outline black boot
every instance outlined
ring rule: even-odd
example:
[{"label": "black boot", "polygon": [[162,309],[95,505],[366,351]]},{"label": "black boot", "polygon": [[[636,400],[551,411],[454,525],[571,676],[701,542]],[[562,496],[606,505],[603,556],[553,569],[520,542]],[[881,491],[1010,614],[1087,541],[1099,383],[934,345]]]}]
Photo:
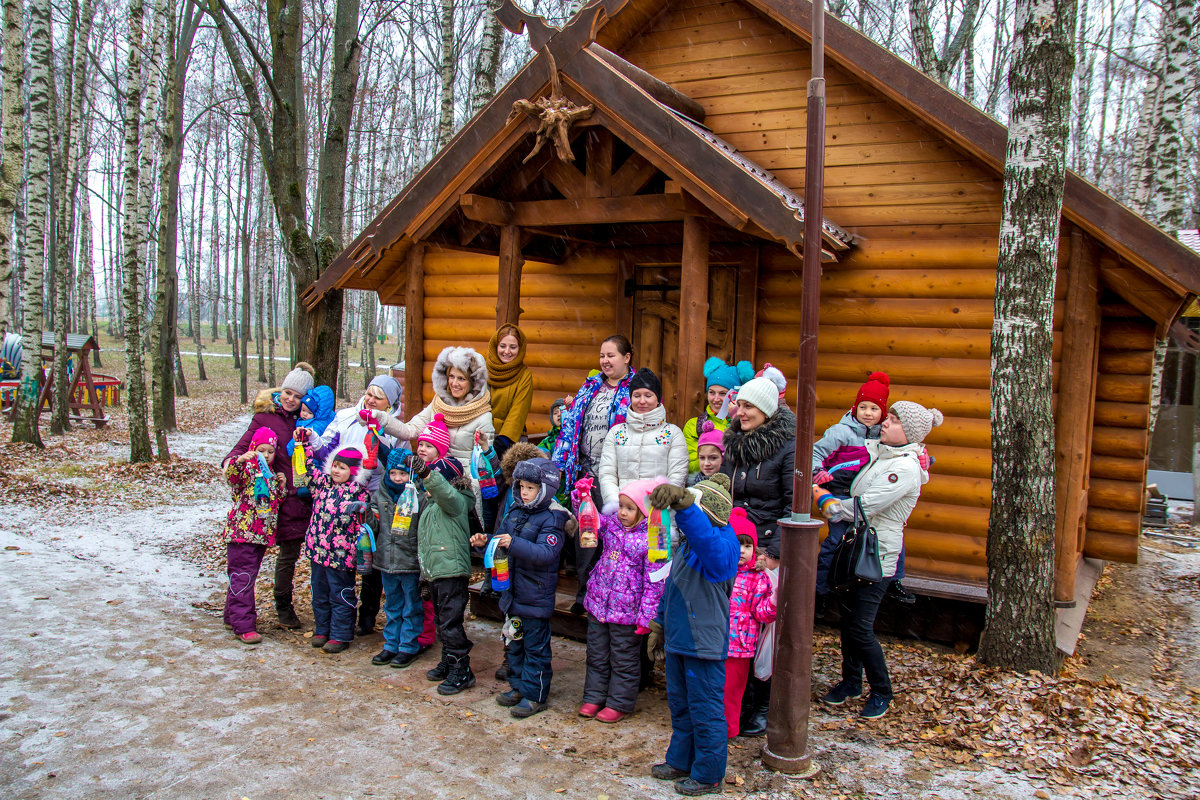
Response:
[{"label": "black boot", "polygon": [[446,679],[436,688],[439,695],[453,695],[475,686],[475,677],[470,667],[469,656],[449,656],[450,662],[450,669]]},{"label": "black boot", "polygon": [[894,580],[889,583],[886,593],[888,596],[902,604],[909,605],[915,604],[917,599],[915,595],[907,590],[900,580]]},{"label": "black boot", "polygon": [[511,673],[508,657],[508,649],[506,645],[503,654],[503,659],[501,664],[496,670],[494,674],[495,679],[502,682],[507,681]]},{"label": "black boot", "polygon": [[752,679],[755,685],[754,692],[754,706],[753,711],[741,729],[741,735],[745,737],[760,737],[765,735],[767,731],[767,723],[770,701],[770,679],[763,681]]},{"label": "black boot", "polygon": [[451,656],[444,651],[443,652],[441,659],[435,667],[427,671],[426,676],[429,681],[439,682],[445,680],[450,673],[451,663]]},{"label": "black boot", "polygon": [[275,605],[278,623],[285,629],[297,629],[301,627],[301,622],[296,614],[293,606],[292,595],[275,595]]}]

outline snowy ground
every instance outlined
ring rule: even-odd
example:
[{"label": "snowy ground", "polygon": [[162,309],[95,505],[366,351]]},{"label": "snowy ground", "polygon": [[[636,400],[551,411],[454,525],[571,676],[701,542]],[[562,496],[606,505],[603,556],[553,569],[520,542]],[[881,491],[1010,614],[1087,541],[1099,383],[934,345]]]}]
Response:
[{"label": "snowy ground", "polygon": [[[132,503],[104,493],[55,503],[7,501],[0,516],[0,782],[5,798],[164,798],[559,797],[592,798],[673,797],[672,787],[649,779],[648,767],[661,759],[670,732],[661,688],[643,693],[635,717],[611,727],[575,716],[583,674],[583,646],[555,639],[555,677],[549,712],[518,722],[493,700],[505,688],[490,677],[500,657],[495,624],[470,622],[477,687],[452,699],[438,697],[422,674],[434,661],[428,656],[406,671],[369,665],[381,642],[377,634],[332,657],[308,647],[304,637],[271,627],[272,611],[259,609],[264,644],[248,648],[229,637],[215,611],[224,592],[222,571],[185,554],[216,528],[228,508],[225,490],[212,479],[183,488],[165,485]],[[990,766],[984,757],[958,767],[899,744],[905,710],[874,725],[814,708],[810,746],[822,772],[814,781],[792,782],[762,770],[757,757],[762,740],[735,739],[730,750],[729,795],[763,797],[845,797],[1018,798],[1074,796],[1132,797],[1144,794],[1112,784],[1055,785],[1036,773]],[[214,465],[246,425],[243,417],[203,435],[173,437],[173,451]],[[86,488],[104,471],[82,463],[55,480]],[[832,677],[831,636],[824,631],[816,681]],[[889,642],[900,676],[917,648]],[[1196,560],[1179,561],[1170,579],[1183,581],[1196,572]],[[94,448],[94,461],[119,460],[121,448]],[[1181,679],[1194,687],[1194,658]],[[1116,614],[1113,631],[1119,637],[1125,618]],[[1091,665],[1106,671],[1099,649]]]}]

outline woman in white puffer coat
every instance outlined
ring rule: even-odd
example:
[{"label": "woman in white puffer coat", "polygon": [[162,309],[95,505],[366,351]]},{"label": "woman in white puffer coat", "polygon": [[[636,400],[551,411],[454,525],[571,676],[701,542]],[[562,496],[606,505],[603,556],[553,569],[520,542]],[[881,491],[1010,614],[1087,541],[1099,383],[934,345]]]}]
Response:
[{"label": "woman in white puffer coat", "polygon": [[642,368],[630,380],[630,402],[625,422],[610,428],[604,443],[598,473],[601,495],[606,506],[618,503],[620,487],[631,481],[665,476],[669,483],[684,488],[688,472],[688,455],[686,439],[678,426],[666,422],[665,409],[661,402],[661,382],[651,370]]}]

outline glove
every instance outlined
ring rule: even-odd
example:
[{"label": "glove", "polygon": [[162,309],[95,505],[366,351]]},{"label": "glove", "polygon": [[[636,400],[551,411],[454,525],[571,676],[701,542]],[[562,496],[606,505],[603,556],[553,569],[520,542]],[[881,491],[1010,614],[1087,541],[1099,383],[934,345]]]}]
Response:
[{"label": "glove", "polygon": [[832,477],[828,472],[823,469],[819,469],[812,477],[812,483],[822,485],[832,481]]},{"label": "glove", "polygon": [[839,510],[826,518],[831,522],[845,521],[849,522],[854,520],[854,508],[852,500],[848,499],[843,501],[839,501]]},{"label": "glove", "polygon": [[649,632],[647,640],[647,651],[648,655],[652,660],[656,660],[664,654],[664,637],[662,625],[655,621],[651,621],[649,625]]},{"label": "glove", "polygon": [[926,449],[924,447],[918,457],[919,464],[922,470],[927,472],[931,464],[931,460]]},{"label": "glove", "polygon": [[663,484],[654,488],[649,495],[650,505],[657,508],[670,508],[675,511],[679,511],[691,505],[695,498],[688,490],[669,484]]},{"label": "glove", "polygon": [[635,627],[635,635],[647,635],[650,631],[649,627],[639,625]]},{"label": "glove", "polygon": [[381,427],[386,415],[382,411],[363,408],[358,414],[358,421],[360,425],[366,426],[373,423]]},{"label": "glove", "polygon": [[307,428],[296,428],[293,433],[293,438],[297,443],[304,444],[308,442],[310,434],[310,430]]},{"label": "glove", "polygon": [[423,459],[418,456],[413,455],[406,458],[406,464],[410,472],[415,474],[423,481],[429,476],[430,472],[429,466]]}]

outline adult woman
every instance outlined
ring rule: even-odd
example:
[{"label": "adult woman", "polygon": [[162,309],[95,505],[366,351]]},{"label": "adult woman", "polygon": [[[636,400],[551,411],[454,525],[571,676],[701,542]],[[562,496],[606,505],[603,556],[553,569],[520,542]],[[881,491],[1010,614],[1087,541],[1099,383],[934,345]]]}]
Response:
[{"label": "adult woman", "polygon": [[[301,624],[293,608],[293,584],[295,568],[312,512],[311,499],[299,497],[293,479],[292,465],[284,447],[279,446],[271,467],[286,476],[287,495],[280,507],[276,540],[278,548],[274,582],[274,598],[278,621],[285,628],[299,628]],[[306,362],[300,362],[285,377],[279,390],[262,390],[255,399],[252,418],[246,431],[223,461],[227,463],[248,451],[253,432],[260,427],[268,427],[281,443],[291,441],[298,417],[302,398],[314,388],[314,368]]]},{"label": "adult woman", "polygon": [[735,415],[724,435],[725,457],[721,471],[731,478],[734,505],[745,508],[758,533],[758,547],[767,548],[776,540],[778,520],[790,510],[792,504],[796,417],[789,408],[779,402],[780,386],[766,376],[749,380],[739,389],[735,407]]},{"label": "adult woman", "polygon": [[669,483],[683,487],[687,478],[687,449],[682,431],[676,426],[667,422],[665,408],[661,403],[662,387],[658,378],[650,369],[642,368],[636,372],[630,382],[630,402],[625,422],[612,426],[605,438],[598,474],[604,506],[619,502],[619,488],[628,482],[665,476]]},{"label": "adult woman", "polygon": [[[747,361],[741,361],[731,365],[714,356],[705,361],[703,372],[706,382],[706,404],[703,412],[706,419],[711,422],[717,431],[723,432],[727,429],[729,422],[728,417],[719,416],[729,391],[752,379],[754,375],[753,365]],[[697,458],[697,447],[703,421],[699,415],[688,420],[682,428],[688,450],[688,471],[694,473],[699,471],[699,464]]]},{"label": "adult woman", "polygon": [[498,456],[503,457],[504,452],[525,433],[526,420],[532,404],[533,390],[532,372],[524,363],[527,341],[524,333],[515,325],[507,324],[500,327],[491,338],[485,360],[487,369],[487,383],[491,396],[491,410],[496,436],[494,446]]},{"label": "adult woman", "polygon": [[[601,342],[599,357],[600,373],[586,379],[576,394],[573,403],[563,416],[561,429],[551,458],[564,473],[566,486],[572,490],[577,479],[585,475],[597,476],[605,438],[610,428],[625,421],[630,398],[632,347],[626,337],[617,333]],[[582,548],[576,537],[575,554],[579,585],[576,601],[571,608],[573,613],[582,614],[587,581],[598,548]],[[594,485],[594,496],[599,499],[599,481]]]},{"label": "adult woman", "polygon": [[[866,446],[872,459],[859,473],[851,487],[851,495],[859,499],[869,522],[876,530],[883,579],[876,582],[861,582],[853,588],[839,594],[841,622],[842,678],[822,699],[828,705],[839,705],[861,696],[864,669],[871,693],[859,715],[865,718],[880,718],[887,712],[893,694],[883,652],[874,632],[874,620],[880,603],[894,574],[903,543],[904,526],[919,497],[924,474],[919,461],[923,449],[923,441],[933,427],[942,424],[943,415],[937,409],[927,409],[915,403],[902,401],[893,404],[881,427],[880,440],[868,440]],[[844,503],[841,518],[853,518],[853,503]]]}]

